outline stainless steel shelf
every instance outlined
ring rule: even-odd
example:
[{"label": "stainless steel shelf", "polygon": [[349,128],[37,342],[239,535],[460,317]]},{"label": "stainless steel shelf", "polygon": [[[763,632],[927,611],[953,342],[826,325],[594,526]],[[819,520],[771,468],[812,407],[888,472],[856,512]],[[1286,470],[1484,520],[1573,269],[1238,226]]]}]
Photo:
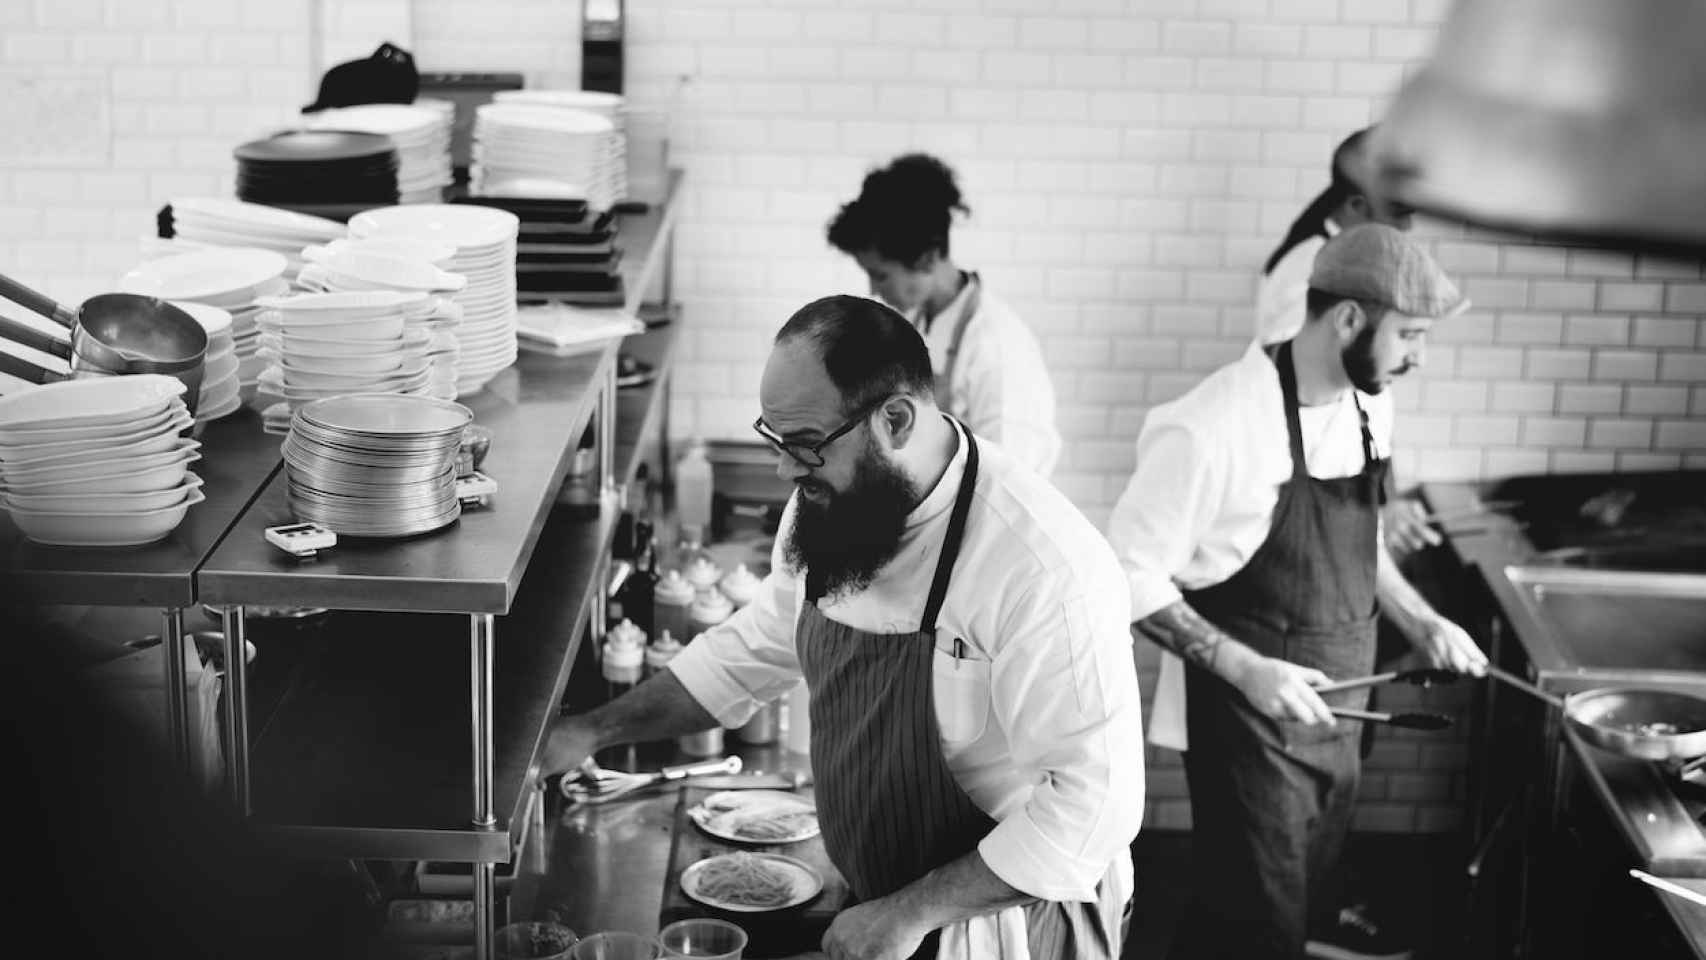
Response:
[{"label": "stainless steel shelf", "polygon": [[264,541],[264,528],[293,521],[285,496],[285,477],[276,475],[198,574],[200,599],[210,603],[318,607],[342,610],[503,614],[508,611],[579,438],[596,409],[600,385],[615,366],[615,345],[601,351],[561,359],[526,354],[467,403],[479,424],[492,431],[492,445],[482,469],[499,484],[491,507],[466,513],[444,530],[405,540],[345,540],[313,562],[299,563]]},{"label": "stainless steel shelf", "polygon": [[646,447],[657,443],[664,426],[668,421],[668,401],[673,373],[673,359],[680,340],[679,319],[667,325],[652,328],[624,339],[621,352],[652,366],[657,375],[652,383],[618,390],[615,444],[616,481],[624,486],[632,483]]}]

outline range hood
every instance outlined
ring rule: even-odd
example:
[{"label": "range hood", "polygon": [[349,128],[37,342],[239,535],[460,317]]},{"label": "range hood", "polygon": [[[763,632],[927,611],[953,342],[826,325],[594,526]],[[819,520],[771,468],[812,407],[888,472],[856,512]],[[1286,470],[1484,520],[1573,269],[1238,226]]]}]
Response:
[{"label": "range hood", "polygon": [[1433,57],[1403,85],[1370,140],[1370,152],[1378,185],[1404,203],[1451,219],[1548,238],[1706,255],[1706,3],[1701,0],[1459,0],[1439,32]]}]

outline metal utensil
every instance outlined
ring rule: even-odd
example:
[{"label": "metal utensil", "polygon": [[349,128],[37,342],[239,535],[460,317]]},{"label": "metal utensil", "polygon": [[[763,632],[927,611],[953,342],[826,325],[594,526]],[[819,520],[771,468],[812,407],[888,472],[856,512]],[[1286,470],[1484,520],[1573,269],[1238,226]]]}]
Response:
[{"label": "metal utensil", "polygon": [[1450,727],[1453,723],[1452,719],[1444,715],[1427,713],[1391,713],[1343,708],[1332,708],[1332,714],[1339,717],[1386,724],[1403,728],[1419,730],[1438,730]]},{"label": "metal utensil", "polygon": [[1658,889],[1690,901],[1701,906],[1706,906],[1706,895],[1689,888],[1665,879],[1658,877],[1636,868],[1631,868],[1628,873],[1633,877]]},{"label": "metal utensil", "polygon": [[693,778],[691,786],[698,788],[722,790],[761,789],[796,790],[812,784],[812,776],[798,771],[789,773],[742,772],[734,774],[698,776]]},{"label": "metal utensil", "polygon": [[1504,513],[1520,508],[1523,504],[1517,500],[1484,501],[1475,506],[1449,511],[1427,513],[1420,518],[1423,523],[1440,524],[1456,520],[1463,520]]},{"label": "metal utensil", "polygon": [[[1490,664],[1486,674],[1558,708],[1569,728],[1589,744],[1623,756],[1655,761],[1692,761],[1706,756],[1706,697],[1665,689],[1630,687],[1599,688],[1572,693],[1561,698]],[[1648,732],[1648,728],[1662,724],[1676,729],[1672,732]]]},{"label": "metal utensil", "polygon": [[560,791],[573,803],[602,804],[656,783],[679,780],[706,774],[735,774],[742,769],[742,759],[738,756],[730,756],[695,763],[665,767],[653,773],[637,774],[603,769],[589,757],[578,770],[578,778],[564,777],[560,783]]},{"label": "metal utensil", "polygon": [[1406,683],[1417,686],[1423,687],[1454,682],[1461,676],[1455,672],[1442,669],[1422,668],[1409,670],[1384,672],[1366,677],[1335,682],[1315,688],[1316,694],[1327,694],[1388,683]]}]

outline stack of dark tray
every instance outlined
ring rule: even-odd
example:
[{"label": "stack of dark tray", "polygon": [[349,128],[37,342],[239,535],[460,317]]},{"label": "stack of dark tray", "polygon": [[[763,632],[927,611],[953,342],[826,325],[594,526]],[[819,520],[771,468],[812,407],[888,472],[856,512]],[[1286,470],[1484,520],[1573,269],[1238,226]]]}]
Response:
[{"label": "stack of dark tray", "polygon": [[462,196],[453,202],[488,206],[509,211],[521,219],[517,248],[517,300],[521,304],[559,302],[589,306],[621,306],[625,301],[625,291],[617,267],[623,251],[615,244],[615,223],[612,211],[593,211],[585,201]]},{"label": "stack of dark tray", "polygon": [[236,188],[239,199],[343,221],[360,210],[397,203],[397,154],[390,138],[378,135],[337,131],[291,131],[242,144],[232,151],[237,164]]}]

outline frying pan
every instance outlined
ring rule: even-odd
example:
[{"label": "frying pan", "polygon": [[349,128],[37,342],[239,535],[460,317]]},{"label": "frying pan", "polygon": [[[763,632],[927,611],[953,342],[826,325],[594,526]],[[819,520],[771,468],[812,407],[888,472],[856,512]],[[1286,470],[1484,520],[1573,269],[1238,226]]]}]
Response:
[{"label": "frying pan", "polygon": [[1661,762],[1693,761],[1706,756],[1706,697],[1671,690],[1625,686],[1584,690],[1559,698],[1490,664],[1486,674],[1559,708],[1567,724],[1583,740],[1599,748],[1628,757]]},{"label": "frying pan", "polygon": [[[186,312],[163,300],[134,294],[112,293],[90,297],[74,311],[11,279],[0,274],[0,295],[52,320],[71,330],[70,359],[73,377],[149,373],[169,374],[186,384],[185,402],[192,412],[199,395],[208,340],[205,329]],[[40,384],[65,377],[12,356],[0,363],[0,370]],[[17,325],[10,324],[2,331],[12,340]],[[47,351],[65,357],[57,348]]]}]

